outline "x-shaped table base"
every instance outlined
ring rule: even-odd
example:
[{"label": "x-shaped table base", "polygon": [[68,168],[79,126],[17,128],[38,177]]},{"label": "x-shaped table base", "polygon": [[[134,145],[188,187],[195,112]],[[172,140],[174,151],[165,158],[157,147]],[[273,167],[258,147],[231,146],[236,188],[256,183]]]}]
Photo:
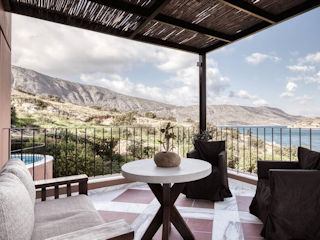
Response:
[{"label": "x-shaped table base", "polygon": [[163,225],[162,234],[162,240],[168,240],[169,235],[171,228],[171,223],[173,224],[180,234],[185,240],[193,240],[195,239],[192,233],[182,217],[179,213],[174,204],[179,195],[183,189],[185,184],[183,183],[177,183],[172,186],[172,188],[170,184],[148,184],[151,190],[154,194],[158,200],[160,202],[161,206],[153,219],[145,233],[142,238],[142,240],[151,240],[161,225]]}]

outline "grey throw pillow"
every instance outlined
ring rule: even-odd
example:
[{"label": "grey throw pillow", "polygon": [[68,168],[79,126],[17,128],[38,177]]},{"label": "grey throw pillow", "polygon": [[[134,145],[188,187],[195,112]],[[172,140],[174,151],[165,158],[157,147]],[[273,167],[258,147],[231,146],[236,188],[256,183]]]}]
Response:
[{"label": "grey throw pillow", "polygon": [[16,175],[6,172],[0,173],[0,240],[30,240],[32,236],[34,225],[34,206],[30,198],[29,194],[24,185]]},{"label": "grey throw pillow", "polygon": [[15,175],[19,178],[26,188],[29,193],[33,206],[35,203],[36,195],[35,186],[31,175],[24,163],[19,159],[12,159],[7,162],[2,171],[3,172],[7,172],[11,173]]}]

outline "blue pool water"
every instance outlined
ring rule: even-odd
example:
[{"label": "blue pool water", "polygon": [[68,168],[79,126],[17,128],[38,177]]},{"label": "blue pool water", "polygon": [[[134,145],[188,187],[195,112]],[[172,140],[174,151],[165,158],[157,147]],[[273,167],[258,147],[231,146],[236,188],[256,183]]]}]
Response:
[{"label": "blue pool water", "polygon": [[[35,163],[40,161],[43,160],[43,156],[35,155],[30,155],[22,154],[22,159],[25,164],[33,164],[34,161]],[[10,156],[11,159],[21,159],[21,154],[15,154]]]}]

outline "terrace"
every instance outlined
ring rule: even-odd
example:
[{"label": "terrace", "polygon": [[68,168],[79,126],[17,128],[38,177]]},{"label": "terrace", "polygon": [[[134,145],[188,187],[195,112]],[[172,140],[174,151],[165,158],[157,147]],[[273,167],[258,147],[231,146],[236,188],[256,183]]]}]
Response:
[{"label": "terrace", "polygon": [[[11,13],[20,14],[59,23],[129,39],[185,51],[199,55],[199,129],[189,128],[176,128],[172,130],[178,137],[170,143],[176,153],[184,157],[193,147],[193,135],[198,132],[209,131],[213,136],[213,140],[226,140],[227,159],[229,182],[233,197],[227,198],[222,202],[215,202],[187,199],[181,194],[175,204],[197,239],[263,239],[260,235],[262,224],[260,220],[249,213],[248,207],[254,195],[257,181],[257,160],[266,160],[297,161],[297,146],[304,146],[317,151],[319,131],[310,129],[264,128],[208,128],[206,118],[206,54],[262,30],[275,25],[319,6],[320,1],[297,0],[293,1],[236,1],[228,0],[202,1],[103,1],[97,0],[63,1],[31,1],[1,0],[0,5],[0,70],[0,130],[0,168],[12,157],[20,156],[30,162],[28,166],[34,180],[55,178],[86,173],[89,177],[89,197],[106,222],[124,218],[135,230],[135,239],[140,239],[160,205],[145,184],[129,182],[119,174],[121,166],[127,162],[145,158],[152,158],[156,152],[160,150],[158,140],[163,137],[158,129],[127,126],[121,127],[74,129],[10,129],[10,85],[11,47]],[[55,194],[55,189],[48,188],[45,197],[52,198]],[[174,228],[171,232],[170,239],[181,239]],[[65,186],[61,191],[68,195],[75,190]],[[38,198],[43,197],[43,189],[36,194]],[[160,239],[162,232],[158,231],[154,239]]]}]

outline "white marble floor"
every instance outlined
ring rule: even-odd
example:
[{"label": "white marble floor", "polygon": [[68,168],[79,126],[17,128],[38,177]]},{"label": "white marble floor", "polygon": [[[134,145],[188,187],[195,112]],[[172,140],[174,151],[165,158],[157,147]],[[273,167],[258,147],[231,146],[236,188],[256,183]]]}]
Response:
[{"label": "white marble floor", "polygon": [[[177,208],[198,240],[246,240],[263,239],[259,234],[262,228],[262,225],[259,219],[249,213],[248,208],[251,201],[255,193],[255,186],[231,179],[228,180],[233,197],[227,198],[223,201],[213,203],[209,201],[193,200],[187,199],[184,195],[180,195],[176,203]],[[159,204],[146,184],[138,183],[131,183],[133,184],[120,185],[112,187],[93,190],[89,191],[89,195],[97,209],[106,221],[110,221],[123,218],[132,226],[135,231],[135,239],[139,240],[150,223],[159,206]],[[169,239],[182,239],[174,228]],[[161,239],[161,234],[159,230],[153,239]]]}]

